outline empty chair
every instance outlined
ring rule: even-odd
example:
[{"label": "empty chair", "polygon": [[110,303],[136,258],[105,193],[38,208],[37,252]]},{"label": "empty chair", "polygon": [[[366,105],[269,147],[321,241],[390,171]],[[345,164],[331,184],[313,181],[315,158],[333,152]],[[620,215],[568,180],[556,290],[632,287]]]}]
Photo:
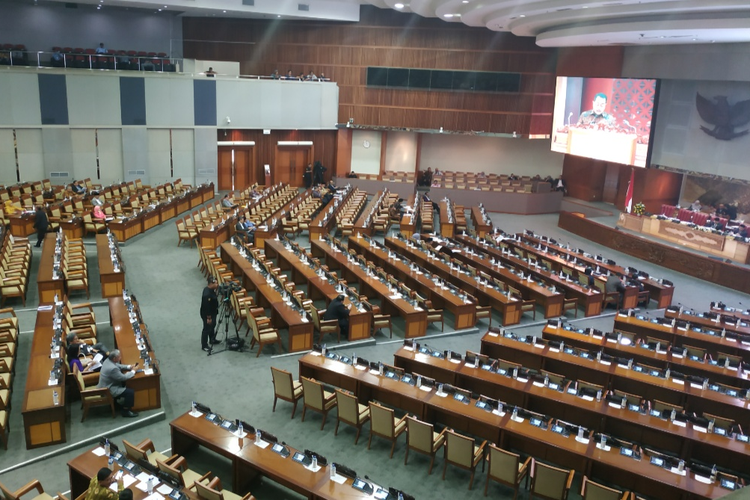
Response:
[{"label": "empty chair", "polygon": [[444,315],[442,309],[434,309],[432,305],[431,301],[427,300],[423,304],[427,311],[427,325],[434,323],[439,322],[441,323],[441,331],[444,331]]},{"label": "empty chair", "polygon": [[314,328],[320,332],[319,343],[323,343],[323,339],[326,334],[333,334],[337,336],[337,342],[340,343],[341,335],[339,324],[337,319],[327,320],[321,320],[321,311],[318,311],[316,307],[311,307],[310,312],[313,319]]},{"label": "empty chair", "polygon": [[167,463],[170,457],[168,457],[159,452],[155,451],[155,447],[153,443],[150,439],[146,439],[139,444],[135,445],[123,439],[123,443],[125,448],[127,457],[131,460],[137,463],[140,459],[150,463],[154,466],[157,466],[157,459]]},{"label": "empty chair", "polygon": [[373,436],[378,436],[392,442],[390,458],[392,458],[397,439],[406,429],[406,415],[399,419],[396,418],[393,410],[382,406],[376,402],[370,402],[371,429],[368,444],[368,451],[370,448]]},{"label": "empty chair", "polygon": [[[271,344],[278,344],[281,352],[282,348],[281,340],[277,330],[269,326],[269,323],[261,323],[259,327],[259,321],[249,311],[246,318],[253,333],[250,349],[254,347],[256,343],[260,346],[256,357],[260,355],[264,345]],[[247,303],[244,307],[249,307]]]},{"label": "empty chair", "polygon": [[340,422],[343,422],[357,429],[355,440],[355,446],[360,436],[362,427],[370,418],[370,410],[368,406],[360,404],[357,397],[340,389],[336,389],[336,398],[338,410],[337,422],[334,435],[337,435]]},{"label": "empty chair", "polygon": [[476,320],[484,319],[488,319],[488,327],[492,327],[492,310],[491,306],[481,306],[477,305],[476,310]]},{"label": "empty chair", "polygon": [[407,464],[410,449],[426,455],[430,456],[430,464],[428,474],[429,476],[432,471],[436,454],[445,443],[445,436],[446,428],[439,433],[434,432],[433,425],[419,420],[414,417],[407,417],[407,448],[405,456],[404,464]]},{"label": "empty chair", "polygon": [[80,394],[83,411],[81,421],[82,423],[87,416],[90,407],[95,406],[109,406],[112,413],[112,418],[115,418],[115,414],[114,401],[108,387],[97,388],[95,384],[87,386],[83,376],[78,367],[78,365],[74,365],[74,374]]},{"label": "empty chair", "polygon": [[5,500],[20,500],[25,495],[35,490],[36,490],[36,496],[27,496],[25,500],[52,500],[61,498],[60,495],[53,497],[45,492],[41,484],[38,480],[33,480],[31,482],[13,492],[0,482],[0,489]]},{"label": "empty chair", "polygon": [[195,482],[193,486],[197,497],[202,500],[254,500],[255,498],[250,492],[243,496],[238,495],[228,490],[223,489],[220,479],[218,477],[214,477],[210,482]]},{"label": "empty chair", "polygon": [[548,500],[566,500],[576,471],[557,468],[532,459],[532,479],[530,493],[530,498],[540,498]]},{"label": "empty chair", "polygon": [[448,463],[471,471],[469,490],[472,489],[476,466],[483,459],[485,448],[487,441],[483,441],[478,447],[473,439],[459,434],[451,430],[446,430],[446,441],[444,459],[445,460],[442,478],[444,481]]},{"label": "empty chair", "polygon": [[271,367],[274,390],[274,396],[273,411],[275,411],[277,400],[280,399],[293,403],[292,420],[296,411],[298,401],[303,397],[303,387],[301,382],[293,380],[292,374],[287,371],[273,367]]},{"label": "empty chair", "polygon": [[584,500],[628,500],[631,496],[629,492],[625,492],[599,484],[590,480],[585,476],[583,477],[581,495]]},{"label": "empty chair", "polygon": [[514,492],[513,500],[518,497],[518,491],[521,481],[525,478],[528,486],[528,481],[532,457],[528,457],[522,464],[520,455],[501,449],[493,444],[489,444],[488,449],[488,463],[489,463],[484,495],[487,496],[490,479],[513,488]]},{"label": "empty chair", "polygon": [[202,476],[198,473],[188,468],[187,462],[185,458],[180,456],[175,455],[167,461],[156,460],[159,471],[173,478],[184,488],[192,488],[195,482],[207,483],[211,472],[209,472]]},{"label": "empty chair", "polygon": [[301,382],[303,387],[304,397],[304,404],[302,418],[303,422],[305,418],[306,412],[308,408],[323,415],[321,426],[322,431],[326,422],[327,413],[337,405],[336,394],[324,390],[323,385],[312,379],[301,377]]},{"label": "empty chair", "polygon": [[563,314],[569,310],[574,310],[574,317],[577,318],[578,308],[577,299],[573,297],[574,298],[564,298],[563,307]]}]

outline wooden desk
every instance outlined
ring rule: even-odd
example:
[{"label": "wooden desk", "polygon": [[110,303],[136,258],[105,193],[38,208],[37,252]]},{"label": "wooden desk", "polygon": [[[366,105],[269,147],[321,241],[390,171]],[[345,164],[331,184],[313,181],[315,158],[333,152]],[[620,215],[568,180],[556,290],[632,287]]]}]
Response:
[{"label": "wooden desk", "polygon": [[717,328],[738,333],[750,339],[750,327],[746,322],[741,319],[732,317],[732,321],[725,321],[726,318],[719,315],[718,322],[704,316],[702,313],[696,314],[688,310],[681,310],[676,306],[672,306],[667,308],[664,314],[666,318],[673,318],[679,320],[685,321],[691,324],[711,328]]},{"label": "wooden desk", "polygon": [[371,497],[351,487],[353,480],[349,479],[342,485],[330,481],[328,467],[322,467],[316,473],[293,461],[292,457],[297,450],[287,445],[291,454],[285,458],[273,451],[271,446],[260,448],[254,444],[254,435],[250,434],[242,440],[229,431],[206,420],[202,415],[196,418],[186,412],[171,422],[172,453],[184,455],[200,445],[229,460],[232,464],[233,492],[241,494],[247,491],[249,479],[260,474],[292,490],[309,499],[326,499],[335,500],[362,499]]},{"label": "wooden desk", "polygon": [[202,228],[199,233],[200,243],[201,247],[214,249],[224,242],[231,238],[234,233],[234,225],[236,222],[233,217],[227,221],[214,226],[206,228]]},{"label": "wooden desk", "polygon": [[611,405],[604,398],[601,402],[585,400],[577,395],[566,393],[567,383],[558,390],[545,386],[540,382],[527,379],[517,379],[461,362],[457,363],[402,347],[394,355],[394,365],[410,372],[433,378],[439,382],[450,384],[513,405],[518,405],[528,410],[540,413],[623,439],[675,453],[687,461],[694,457],[704,462],[710,461],[731,469],[750,458],[750,445],[740,442],[728,437],[701,432],[689,424],[683,427],[650,415]]},{"label": "wooden desk", "polygon": [[[110,316],[110,322],[114,331],[115,348],[121,351],[122,359],[121,364],[129,364],[141,363],[139,367],[144,367],[144,361],[141,356],[134,330],[130,322],[129,313],[122,295],[108,299]],[[140,411],[161,408],[160,375],[157,371],[149,374],[145,371],[137,374],[126,382],[127,387],[133,389],[135,393],[134,411]],[[148,339],[149,333],[145,324],[140,324],[142,335]],[[149,351],[149,362],[152,366],[156,357],[153,351]],[[133,307],[138,308],[137,302]]]},{"label": "wooden desk", "polygon": [[18,237],[25,237],[35,233],[34,224],[34,213],[19,212],[8,216],[10,223],[10,231],[13,236]]},{"label": "wooden desk", "polygon": [[[347,193],[345,194],[340,202],[336,205],[336,197],[330,200],[311,221],[309,225],[309,237],[311,241],[316,240],[330,233],[336,222],[336,216],[346,205],[346,203],[356,190],[350,187]],[[328,214],[331,208],[334,208],[332,213]]]},{"label": "wooden desk", "polygon": [[367,272],[357,264],[349,264],[346,250],[336,249],[325,239],[311,240],[311,248],[313,256],[320,258],[324,258],[330,270],[339,270],[342,278],[350,282],[358,282],[360,286],[359,293],[368,296],[378,296],[381,300],[381,310],[385,313],[401,316],[405,321],[405,334],[406,338],[425,336],[427,326],[427,311],[413,305],[399,295],[398,298],[390,292],[389,287],[377,278],[368,276]]},{"label": "wooden desk", "polygon": [[470,328],[476,325],[476,304],[472,302],[468,303],[449,290],[445,290],[439,287],[421,271],[412,271],[407,264],[400,260],[389,258],[388,251],[376,244],[372,245],[361,236],[349,236],[348,241],[348,247],[385,270],[406,284],[410,288],[417,291],[423,296],[430,300],[436,309],[447,309],[454,315],[453,326],[455,330]]},{"label": "wooden desk", "polygon": [[[586,317],[602,314],[602,295],[598,289],[585,287],[576,282],[563,279],[557,274],[531,266],[529,262],[511,254],[505,254],[493,243],[485,241],[486,245],[481,245],[479,241],[469,236],[462,236],[455,238],[458,242],[492,258],[497,262],[503,263],[545,282],[550,282],[557,288],[564,290],[569,297],[576,298],[578,303],[583,309]],[[561,293],[554,294],[545,287],[527,279],[521,280],[519,276],[497,264],[493,265],[490,259],[477,256],[471,256],[461,253],[458,258],[472,261],[483,270],[492,276],[519,289],[527,297],[532,298],[544,307],[546,318],[562,315],[562,307],[565,296]],[[630,287],[629,294],[634,300],[637,296],[637,291],[634,287]]]},{"label": "wooden desk", "polygon": [[718,498],[730,492],[715,485],[706,485],[696,480],[690,471],[683,478],[651,464],[646,459],[639,461],[621,456],[615,447],[608,451],[598,450],[592,438],[586,445],[577,441],[572,436],[566,437],[531,425],[527,422],[515,422],[510,419],[510,411],[501,416],[476,407],[472,399],[469,404],[461,403],[450,397],[437,397],[434,389],[428,392],[407,384],[378,375],[367,370],[359,370],[338,361],[323,358],[310,353],[299,359],[299,376],[313,377],[326,383],[353,391],[362,403],[374,399],[404,410],[432,423],[442,423],[455,429],[487,439],[505,448],[509,447],[545,460],[571,467],[596,479],[601,478],[656,497],[662,500],[690,498]]},{"label": "wooden desk", "polygon": [[119,262],[119,268],[115,270],[111,256],[109,244],[109,239],[107,234],[97,234],[96,241],[99,271],[103,298],[121,296],[125,285],[125,270],[122,262]]},{"label": "wooden desk", "polygon": [[475,230],[477,234],[477,237],[482,238],[487,234],[492,231],[492,225],[491,221],[485,221],[484,214],[483,216],[482,209],[478,206],[472,206],[471,211],[471,219]]},{"label": "wooden desk", "polygon": [[[50,346],[53,336],[53,305],[39,306],[32,342],[22,410],[26,445],[28,449],[66,442],[66,414],[65,367],[62,366],[63,376],[58,379],[56,385],[49,386],[49,379],[55,360],[50,358],[51,352]],[[60,346],[58,353],[64,366],[64,347]],[[56,390],[58,394],[58,404],[54,405],[53,394]],[[49,243],[45,248],[53,246]]]},{"label": "wooden desk", "polygon": [[373,228],[376,217],[377,218],[380,207],[383,200],[388,200],[388,194],[386,193],[381,201],[381,197],[385,193],[381,190],[374,194],[368,204],[364,208],[359,216],[354,223],[353,230],[353,234],[364,234],[368,236],[372,236],[374,231]]},{"label": "wooden desk", "polygon": [[421,203],[421,196],[417,198],[416,194],[412,194],[408,199],[405,206],[412,208],[412,211],[404,214],[401,218],[399,228],[401,233],[407,238],[409,238],[416,233],[417,222],[419,219],[419,215]]},{"label": "wooden desk", "polygon": [[440,210],[439,219],[440,229],[440,233],[442,237],[450,238],[454,236],[456,224],[456,215],[454,212],[454,218],[451,222],[448,217],[448,213],[450,201],[441,200],[439,204]]},{"label": "wooden desk", "polygon": [[289,337],[289,351],[293,352],[309,350],[313,347],[313,323],[307,315],[303,316],[294,309],[285,303],[280,293],[266,282],[265,278],[253,268],[252,263],[242,256],[237,249],[229,241],[221,244],[221,255],[222,261],[230,265],[233,273],[240,276],[244,289],[255,293],[256,304],[261,307],[267,307],[271,309],[271,323],[278,328],[287,328]]},{"label": "wooden desk", "polygon": [[[319,277],[316,270],[301,261],[299,256],[284,247],[283,242],[269,239],[266,243],[265,252],[269,258],[276,258],[279,268],[283,270],[291,270],[294,283],[304,283],[308,284],[307,297],[312,300],[323,299],[328,304],[339,295],[334,284],[330,283],[327,279]],[[347,297],[344,302],[346,306],[351,306],[349,318],[349,331],[348,336],[349,340],[360,340],[370,338],[372,322],[372,311],[360,311]]]},{"label": "wooden desk", "polygon": [[721,336],[721,330],[717,327],[709,328],[692,325],[685,329],[678,328],[669,324],[655,323],[642,316],[628,316],[624,314],[618,314],[615,319],[615,329],[660,339],[677,346],[688,345],[705,349],[711,353],[721,352],[742,357],[746,362],[750,360],[750,343],[745,340],[739,340]]},{"label": "wooden desk", "polygon": [[143,232],[142,215],[132,215],[126,218],[122,218],[118,217],[108,222],[107,226],[110,230],[121,243]]},{"label": "wooden desk", "polygon": [[75,219],[61,220],[59,223],[61,227],[66,238],[75,239],[81,239],[83,236],[83,224],[82,219],[78,218],[73,218]]},{"label": "wooden desk", "polygon": [[159,208],[158,206],[154,208],[150,208],[144,211],[143,220],[143,230],[144,232],[154,227],[158,226],[161,222],[161,217]]},{"label": "wooden desk", "polygon": [[408,248],[403,240],[388,238],[385,240],[386,246],[439,276],[443,279],[474,295],[482,306],[490,305],[494,309],[501,313],[503,320],[503,325],[512,325],[520,322],[521,314],[521,301],[493,287],[480,284],[474,278],[455,270],[451,270],[447,264],[438,260],[431,260],[421,248]]},{"label": "wooden desk", "polygon": [[750,401],[705,389],[692,387],[689,383],[676,383],[671,379],[667,380],[621,366],[614,362],[608,364],[597,362],[594,353],[587,359],[563,352],[554,352],[547,346],[536,346],[516,340],[494,335],[490,332],[482,338],[482,353],[495,358],[509,359],[522,364],[528,368],[548,370],[575,380],[581,380],[612,389],[639,395],[649,400],[657,400],[680,406],[687,411],[705,412],[733,419],[743,426],[750,424]]},{"label": "wooden desk", "polygon": [[59,276],[54,270],[54,261],[56,238],[56,233],[48,233],[45,237],[45,241],[43,246],[39,264],[39,270],[37,276],[37,284],[40,304],[52,304],[56,294],[60,300],[65,294],[65,281],[61,270]]},{"label": "wooden desk", "polygon": [[[713,365],[706,361],[698,361],[676,355],[667,349],[659,352],[645,348],[641,345],[617,342],[616,339],[609,339],[604,336],[594,336],[587,330],[580,330],[568,325],[556,327],[547,323],[543,329],[543,338],[550,340],[562,341],[566,344],[589,350],[597,351],[601,350],[605,353],[614,356],[629,359],[664,369],[668,367],[687,375],[694,375],[709,378],[713,381],[739,388],[750,388],[750,375],[745,370],[738,374],[738,370],[733,370],[726,368],[722,365]],[[638,340],[645,340],[645,336],[638,336]]]},{"label": "wooden desk", "polygon": [[[584,272],[586,267],[605,269],[612,273],[627,275],[628,271],[625,267],[614,264],[609,264],[602,260],[598,260],[589,254],[578,252],[574,249],[569,249],[547,238],[527,234],[519,235],[522,239],[534,246],[542,245],[550,250],[546,252],[540,252],[536,249],[535,253],[562,266],[573,268],[580,272]],[[649,292],[651,299],[657,301],[657,308],[665,308],[671,304],[674,292],[674,286],[662,283],[652,277],[639,280]],[[509,245],[514,245],[514,240],[508,240]]]}]

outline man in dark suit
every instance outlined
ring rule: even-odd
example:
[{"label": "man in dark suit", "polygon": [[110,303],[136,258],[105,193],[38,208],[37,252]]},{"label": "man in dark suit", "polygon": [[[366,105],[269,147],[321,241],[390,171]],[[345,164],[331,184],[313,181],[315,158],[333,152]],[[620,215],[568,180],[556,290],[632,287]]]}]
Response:
[{"label": "man in dark suit", "polygon": [[38,238],[35,246],[40,247],[45,236],[48,228],[48,220],[47,215],[43,207],[39,206],[36,211],[35,217],[34,228],[36,229]]},{"label": "man in dark suit", "polygon": [[200,315],[203,322],[203,327],[201,337],[201,349],[210,353],[211,347],[208,343],[215,344],[221,343],[216,338],[215,328],[219,311],[219,304],[216,292],[218,285],[217,279],[212,276],[207,279],[207,286],[203,289],[200,311]]},{"label": "man in dark suit", "polygon": [[139,415],[131,410],[134,404],[134,390],[125,386],[127,380],[131,379],[135,376],[138,363],[134,365],[124,365],[120,364],[121,358],[120,350],[114,349],[103,363],[101,368],[99,381],[97,387],[102,388],[108,388],[112,396],[122,407],[122,417],[136,417]]},{"label": "man in dark suit", "polygon": [[323,320],[338,320],[341,333],[344,338],[348,338],[349,318],[350,311],[344,304],[345,295],[338,295],[330,304],[324,313]]},{"label": "man in dark suit", "polygon": [[625,291],[625,287],[623,284],[620,276],[614,274],[610,274],[607,278],[605,286],[605,290],[607,294],[617,292],[619,295],[617,308],[619,309],[620,305],[622,302],[622,296]]}]

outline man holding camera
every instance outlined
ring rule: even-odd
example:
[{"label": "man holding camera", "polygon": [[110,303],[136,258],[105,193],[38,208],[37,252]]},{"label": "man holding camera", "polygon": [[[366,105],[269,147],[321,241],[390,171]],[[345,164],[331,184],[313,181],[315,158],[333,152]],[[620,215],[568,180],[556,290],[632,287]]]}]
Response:
[{"label": "man holding camera", "polygon": [[207,279],[207,286],[203,289],[200,313],[203,323],[203,327],[201,337],[201,347],[203,351],[209,352],[212,350],[208,343],[215,344],[221,343],[216,338],[215,328],[219,310],[219,303],[216,291],[218,284],[217,279],[212,276]]}]

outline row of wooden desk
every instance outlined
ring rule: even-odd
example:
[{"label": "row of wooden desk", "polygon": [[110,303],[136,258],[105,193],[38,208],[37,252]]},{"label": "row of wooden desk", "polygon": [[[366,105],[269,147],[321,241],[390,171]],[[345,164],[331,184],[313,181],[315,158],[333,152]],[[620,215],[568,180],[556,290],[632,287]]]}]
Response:
[{"label": "row of wooden desk", "polygon": [[684,477],[650,464],[646,459],[636,460],[623,456],[615,446],[606,451],[596,447],[593,437],[586,443],[531,425],[528,421],[518,422],[511,420],[510,410],[503,415],[478,408],[471,399],[467,404],[450,397],[437,396],[434,389],[429,391],[380,375],[310,353],[299,359],[299,376],[313,377],[326,383],[352,391],[358,396],[360,402],[376,400],[414,414],[422,420],[446,425],[491,441],[502,447],[516,449],[541,459],[564,465],[595,478],[604,478],[610,482],[627,486],[631,490],[644,492],[662,500],[697,498],[718,498],[730,493],[717,485],[701,483],[689,470]]},{"label": "row of wooden desk", "polygon": [[750,325],[743,319],[733,317],[728,321],[729,317],[720,315],[715,320],[705,316],[703,313],[698,313],[688,310],[684,310],[676,306],[672,306],[665,309],[665,317],[672,318],[690,323],[690,324],[714,329],[722,329],[738,333],[750,340]]},{"label": "row of wooden desk", "polygon": [[614,326],[616,331],[619,330],[660,339],[672,345],[679,346],[687,345],[705,349],[709,352],[714,353],[722,352],[728,354],[741,357],[746,361],[750,361],[750,342],[740,339],[727,336],[722,337],[720,329],[702,327],[694,325],[679,326],[676,321],[664,323],[649,319],[640,315],[627,316],[627,313],[619,312],[616,317]]},{"label": "row of wooden desk", "polygon": [[[471,262],[492,276],[518,288],[522,293],[544,307],[545,311],[545,318],[561,315],[565,295],[576,299],[578,304],[583,308],[586,317],[595,316],[601,314],[603,301],[602,293],[597,289],[584,286],[575,281],[563,279],[560,275],[553,272],[532,266],[529,262],[511,253],[503,253],[502,248],[486,245],[481,245],[479,241],[469,236],[462,235],[455,237],[459,243],[482,253],[486,253],[488,257],[482,258],[476,255],[470,255],[463,252],[458,254],[458,258],[465,261]],[[510,266],[544,282],[548,282],[554,285],[555,289],[565,290],[565,294],[555,291],[551,292],[545,287],[535,286],[534,281],[523,280],[507,269],[491,263],[492,258],[497,262]],[[624,303],[633,302],[634,307],[637,300],[637,289],[629,286],[623,297]]]},{"label": "row of wooden desk", "polygon": [[[350,500],[373,497],[353,487],[354,479],[341,477],[341,483],[330,480],[329,466],[314,471],[291,459],[299,451],[285,444],[290,455],[282,456],[266,441],[262,447],[255,444],[254,435],[250,434],[243,439],[238,438],[236,434],[209,421],[200,413],[194,416],[189,411],[170,422],[172,453],[184,456],[192,450],[201,446],[231,462],[232,476],[232,492],[241,495],[248,491],[250,482],[258,473],[310,500]],[[108,465],[108,458],[95,448],[87,451],[69,461],[68,466],[71,496],[75,498],[83,494],[88,488],[90,480],[95,477],[99,469]],[[149,495],[133,485],[133,500],[143,500]],[[183,488],[181,492],[189,498],[196,498],[194,491]],[[118,471],[123,468],[115,462],[113,470]],[[367,481],[376,490],[380,488],[377,484]]]},{"label": "row of wooden desk", "polygon": [[59,273],[55,271],[54,266],[57,233],[48,233],[45,237],[39,262],[39,267],[37,275],[37,283],[39,299],[39,304],[50,304],[54,302],[55,296],[62,298],[65,294],[65,280],[61,270]]},{"label": "row of wooden desk", "polygon": [[447,309],[454,315],[453,326],[456,330],[474,327],[476,323],[476,303],[463,299],[451,291],[438,286],[431,278],[426,276],[422,270],[412,270],[409,265],[398,258],[389,257],[389,252],[374,241],[358,236],[349,236],[348,241],[348,247],[383,269],[432,302],[433,306],[437,309]]},{"label": "row of wooden desk", "polygon": [[471,218],[474,229],[477,235],[477,237],[482,238],[484,237],[492,231],[492,222],[489,220],[485,220],[485,216],[486,212],[483,211],[483,207],[477,206],[472,206],[471,211]]},{"label": "row of wooden desk", "polygon": [[411,208],[411,211],[408,211],[402,215],[399,227],[401,233],[407,238],[409,238],[417,232],[417,222],[420,218],[421,197],[417,196],[416,193],[410,195],[405,204],[405,206]]},{"label": "row of wooden desk", "polygon": [[486,286],[478,282],[476,278],[457,270],[452,269],[444,262],[435,259],[431,259],[429,254],[422,249],[415,246],[407,246],[405,241],[393,238],[386,238],[385,243],[386,247],[390,248],[445,280],[474,296],[481,306],[490,306],[502,315],[504,325],[512,325],[520,322],[521,314],[521,304],[520,300],[491,286]]},{"label": "row of wooden desk", "polygon": [[[270,258],[276,258],[278,266],[281,270],[291,270],[292,280],[296,283],[304,283],[308,286],[307,293],[307,298],[314,300],[323,299],[328,304],[341,293],[336,290],[336,285],[324,277],[319,276],[317,270],[301,260],[300,256],[285,247],[283,242],[276,240],[267,240],[265,247],[265,254]],[[349,317],[349,331],[348,336],[349,340],[360,340],[369,338],[372,324],[372,312],[359,308],[346,296],[344,304],[351,307]]]},{"label": "row of wooden desk", "polygon": [[588,359],[552,348],[548,345],[528,343],[489,332],[482,339],[481,353],[491,357],[509,360],[519,363],[528,368],[545,370],[562,375],[570,379],[583,381],[602,386],[606,389],[618,390],[637,395],[648,400],[657,400],[682,407],[687,411],[699,413],[708,413],[734,420],[744,427],[750,425],[750,400],[721,393],[672,378],[667,379],[650,375],[647,370],[640,371],[619,365],[616,361],[608,362],[598,362],[594,353]]},{"label": "row of wooden desk", "polygon": [[738,462],[750,459],[750,445],[729,437],[698,430],[692,425],[681,426],[651,415],[643,411],[632,411],[617,404],[611,404],[605,397],[601,401],[587,400],[576,394],[571,394],[566,391],[568,383],[556,388],[545,386],[541,382],[525,377],[512,378],[511,372],[503,375],[484,365],[476,367],[463,361],[457,363],[407,348],[403,346],[394,356],[394,365],[410,372],[433,378],[439,382],[449,384],[513,405],[593,430],[645,445],[675,453],[685,460],[696,458],[703,462],[714,463],[733,469]]},{"label": "row of wooden desk", "polygon": [[405,338],[424,336],[426,334],[427,322],[427,311],[412,304],[399,294],[394,296],[388,285],[381,282],[377,277],[369,276],[367,271],[361,268],[359,263],[349,263],[349,254],[345,247],[339,248],[325,239],[311,240],[312,256],[324,259],[330,270],[339,272],[342,279],[348,282],[359,282],[359,294],[371,297],[376,296],[381,299],[381,309],[384,313],[401,316],[405,321]]},{"label": "row of wooden desk", "polygon": [[[109,234],[97,234],[96,239],[97,253],[101,287],[102,289],[102,297],[106,298],[120,296],[125,288],[125,271],[124,264],[120,259],[120,254],[118,249],[116,240],[111,239]],[[113,259],[110,242],[113,243],[115,251],[115,258],[119,262],[116,268]]]},{"label": "row of wooden desk", "polygon": [[243,287],[249,292],[254,293],[255,304],[259,307],[267,307],[271,309],[271,323],[278,328],[287,328],[289,337],[288,346],[290,352],[310,350],[312,348],[314,331],[312,322],[306,313],[302,315],[296,310],[285,302],[280,292],[268,283],[266,279],[260,272],[253,268],[252,262],[242,255],[237,247],[231,242],[227,241],[221,244],[221,260],[230,267],[233,274],[240,277]]},{"label": "row of wooden desk", "polygon": [[[320,211],[311,221],[309,227],[309,238],[311,241],[316,240],[330,233],[336,223],[337,216],[346,206],[349,199],[358,189],[348,186],[345,193],[342,195],[338,193],[326,205],[322,207]],[[337,200],[340,195],[341,199]]]},{"label": "row of wooden desk", "polygon": [[618,342],[616,338],[608,338],[606,334],[595,336],[588,330],[577,329],[568,325],[554,325],[549,323],[543,327],[543,338],[550,340],[561,341],[566,344],[589,350],[600,350],[609,355],[631,359],[635,361],[664,369],[669,367],[673,370],[686,374],[709,378],[714,381],[734,387],[745,388],[750,388],[750,375],[745,371],[725,367],[724,365],[712,364],[707,360],[694,360],[687,356],[679,355],[667,349],[668,342],[664,342],[664,350],[658,351],[644,348],[646,337],[642,335],[637,336],[636,342],[629,343],[623,342],[624,338]]},{"label": "row of wooden desk", "polygon": [[[517,240],[508,240],[508,244],[521,248],[553,263],[554,269],[558,271],[564,266],[575,269],[580,273],[584,272],[587,265],[593,269],[600,268],[616,274],[628,275],[628,269],[615,263],[609,263],[604,259],[597,259],[579,251],[570,250],[556,243],[552,243],[549,238],[545,240],[535,235],[523,234],[521,243]],[[650,298],[657,302],[657,308],[665,308],[671,304],[674,293],[674,286],[649,276],[644,279],[639,279],[645,290],[649,291]],[[539,250],[537,246],[543,246],[551,249],[559,255],[556,255]]]}]

